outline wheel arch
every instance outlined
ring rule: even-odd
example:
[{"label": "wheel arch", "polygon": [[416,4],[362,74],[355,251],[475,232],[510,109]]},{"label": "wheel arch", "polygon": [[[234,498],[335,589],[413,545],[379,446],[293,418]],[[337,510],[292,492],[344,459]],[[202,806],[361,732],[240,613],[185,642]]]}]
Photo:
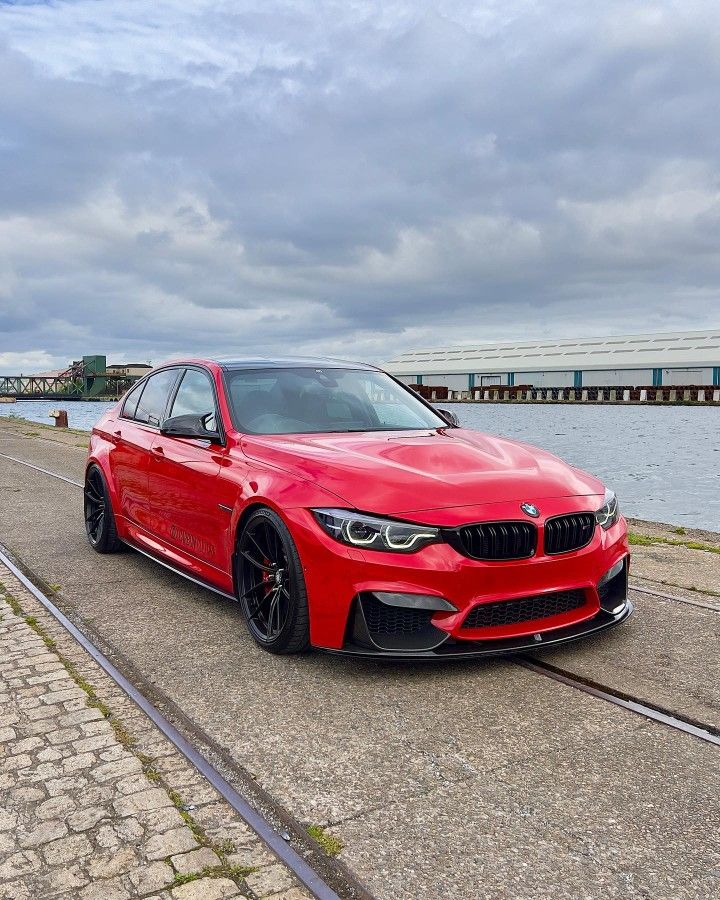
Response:
[{"label": "wheel arch", "polygon": [[237,546],[240,535],[245,524],[252,515],[257,511],[261,509],[269,509],[281,515],[277,509],[271,504],[260,499],[253,499],[241,512],[236,523],[233,535],[233,545],[231,559],[233,589],[236,597],[238,596],[237,569],[236,561],[237,554]]}]

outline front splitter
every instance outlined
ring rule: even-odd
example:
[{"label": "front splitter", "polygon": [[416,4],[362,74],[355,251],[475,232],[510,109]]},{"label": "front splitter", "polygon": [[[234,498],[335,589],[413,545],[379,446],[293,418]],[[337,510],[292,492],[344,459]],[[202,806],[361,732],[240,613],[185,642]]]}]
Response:
[{"label": "front splitter", "polygon": [[540,639],[526,635],[513,639],[474,641],[460,641],[449,638],[442,644],[432,650],[416,651],[406,651],[371,649],[347,644],[341,649],[317,647],[315,649],[332,654],[366,658],[393,660],[431,660],[435,661],[469,659],[491,656],[507,655],[563,645],[609,629],[627,619],[634,610],[632,602],[627,600],[618,612],[612,613],[602,609],[593,619],[540,635]]}]

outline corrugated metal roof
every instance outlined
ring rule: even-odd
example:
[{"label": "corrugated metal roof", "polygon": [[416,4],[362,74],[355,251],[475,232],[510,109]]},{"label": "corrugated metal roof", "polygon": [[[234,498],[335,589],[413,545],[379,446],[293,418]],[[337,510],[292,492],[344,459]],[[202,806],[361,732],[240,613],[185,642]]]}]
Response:
[{"label": "corrugated metal roof", "polygon": [[477,373],[606,369],[634,369],[664,367],[703,367],[720,365],[720,327],[716,330],[600,337],[573,340],[567,339],[465,345],[443,348],[407,351],[386,363],[384,368],[396,375]]}]

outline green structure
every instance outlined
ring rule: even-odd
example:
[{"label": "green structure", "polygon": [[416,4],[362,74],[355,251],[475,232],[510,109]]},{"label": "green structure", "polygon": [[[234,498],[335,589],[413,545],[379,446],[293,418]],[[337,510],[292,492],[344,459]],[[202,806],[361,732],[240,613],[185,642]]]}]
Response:
[{"label": "green structure", "polygon": [[106,400],[118,399],[139,376],[120,376],[107,374],[107,361],[105,355],[85,355],[81,360],[73,362],[66,371],[56,375],[38,376],[0,376],[0,397],[13,397],[17,399],[66,399],[87,400],[91,399]]},{"label": "green structure", "polygon": [[101,396],[106,392],[107,386],[107,379],[105,375],[107,363],[106,356],[96,355],[91,355],[82,357],[83,373],[83,394],[88,398]]}]

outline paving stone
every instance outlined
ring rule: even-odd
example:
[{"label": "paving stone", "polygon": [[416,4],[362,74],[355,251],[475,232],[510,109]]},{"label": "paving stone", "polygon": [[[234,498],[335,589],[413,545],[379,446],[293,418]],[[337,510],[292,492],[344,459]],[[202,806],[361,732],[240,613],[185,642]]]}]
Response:
[{"label": "paving stone", "polygon": [[137,893],[142,894],[160,890],[170,884],[174,879],[174,873],[172,868],[165,862],[154,862],[129,870],[127,874],[131,882]]},{"label": "paving stone", "polygon": [[202,878],[175,888],[171,891],[173,900],[222,900],[233,897],[238,896],[240,892],[236,884],[227,878]]},{"label": "paving stone", "polygon": [[196,840],[189,828],[183,827],[153,836],[149,839],[144,849],[145,857],[151,860],[163,859],[188,850],[195,849],[198,845]]},{"label": "paving stone", "polygon": [[85,696],[83,691],[79,688],[74,687],[61,690],[48,692],[40,697],[41,701],[47,705],[51,705],[77,699],[82,700]]},{"label": "paving stone", "polygon": [[12,789],[10,795],[14,801],[29,803],[41,801],[45,799],[45,792],[41,787],[19,786]]},{"label": "paving stone", "polygon": [[85,835],[79,834],[75,834],[61,839],[46,845],[43,849],[43,854],[47,863],[51,865],[62,865],[73,862],[89,855],[93,852],[92,846]]},{"label": "paving stone", "polygon": [[15,828],[18,818],[17,813],[6,809],[0,808],[0,832],[1,832]]},{"label": "paving stone", "polygon": [[112,731],[109,733],[96,735],[80,739],[73,742],[73,745],[78,752],[82,752],[102,749],[111,746],[115,747],[117,744],[117,739]]},{"label": "paving stone", "polygon": [[82,776],[70,776],[50,780],[46,785],[47,791],[50,796],[59,796],[68,793],[79,793],[88,783],[87,779]]},{"label": "paving stone", "polygon": [[132,896],[121,877],[116,877],[91,884],[81,890],[78,895],[81,900],[127,900]]},{"label": "paving stone", "polygon": [[75,812],[67,817],[67,823],[72,830],[77,832],[81,832],[93,827],[102,820],[109,817],[109,811],[103,807],[91,806],[79,810]]},{"label": "paving stone", "polygon": [[171,862],[176,871],[181,874],[201,871],[206,868],[211,868],[221,865],[221,861],[215,852],[208,847],[202,847],[202,848],[186,853],[179,855],[171,856]]},{"label": "paving stone", "polygon": [[166,806],[172,805],[167,793],[163,789],[157,788],[152,788],[142,792],[119,798],[114,804],[115,811],[121,816],[132,815],[138,812],[157,809]]},{"label": "paving stone", "polygon": [[32,763],[32,758],[27,754],[18,754],[18,755],[5,758],[0,765],[0,770],[7,771],[15,771],[29,767]]},{"label": "paving stone", "polygon": [[144,773],[140,772],[139,773],[121,778],[115,784],[115,790],[122,795],[128,795],[142,791],[147,789],[148,780]]},{"label": "paving stone", "polygon": [[152,833],[161,833],[176,828],[183,827],[184,821],[178,809],[171,805],[160,809],[143,812],[138,812],[137,816],[147,830]]},{"label": "paving stone", "polygon": [[69,796],[64,795],[49,799],[38,805],[35,809],[35,817],[42,819],[64,819],[68,814],[74,810],[76,805],[74,799]]},{"label": "paving stone", "polygon": [[71,727],[56,730],[47,734],[47,738],[50,743],[54,745],[60,745],[78,739],[80,736],[80,732],[78,728]]},{"label": "paving stone", "polygon": [[10,854],[18,849],[17,844],[11,832],[0,832],[0,858]]},{"label": "paving stone", "polygon": [[127,817],[114,824],[114,831],[118,838],[122,842],[128,842],[136,844],[141,840],[144,830],[140,822],[135,817]]},{"label": "paving stone", "polygon": [[0,885],[0,900],[35,900],[35,894],[33,888],[28,881],[25,882],[18,880]]},{"label": "paving stone", "polygon": [[293,882],[286,868],[283,866],[275,864],[251,873],[246,876],[245,880],[249,888],[259,897],[263,897],[267,895],[289,889],[293,887]]},{"label": "paving stone", "polygon": [[13,879],[19,876],[30,874],[37,868],[40,863],[40,858],[36,852],[30,850],[26,850],[9,856],[4,862],[0,863],[0,881]]},{"label": "paving stone", "polygon": [[74,712],[62,715],[59,719],[58,724],[63,727],[67,727],[105,718],[99,709],[93,708],[85,708]]},{"label": "paving stone", "polygon": [[67,758],[63,764],[63,775],[69,775],[81,771],[92,768],[97,760],[93,753],[79,753],[81,754],[72,755]]},{"label": "paving stone", "polygon": [[239,866],[243,868],[253,868],[265,866],[272,864],[275,860],[274,854],[258,841],[251,847],[238,847],[231,853],[227,854],[226,858],[229,865],[234,866]]},{"label": "paving stone", "polygon": [[19,843],[22,848],[32,848],[47,844],[67,834],[67,827],[63,821],[52,820],[44,822],[36,827],[30,833],[19,835]]},{"label": "paving stone", "polygon": [[48,748],[41,751],[37,754],[37,759],[42,762],[54,762],[63,758],[61,751]]},{"label": "paving stone", "polygon": [[134,848],[126,846],[114,851],[94,854],[87,866],[88,873],[93,880],[119,875],[137,867],[139,860]]},{"label": "paving stone", "polygon": [[61,894],[75,890],[88,884],[89,880],[87,876],[83,871],[80,865],[76,864],[72,864],[67,866],[53,866],[42,880],[45,882],[46,888],[45,893],[48,895],[55,893]]}]

